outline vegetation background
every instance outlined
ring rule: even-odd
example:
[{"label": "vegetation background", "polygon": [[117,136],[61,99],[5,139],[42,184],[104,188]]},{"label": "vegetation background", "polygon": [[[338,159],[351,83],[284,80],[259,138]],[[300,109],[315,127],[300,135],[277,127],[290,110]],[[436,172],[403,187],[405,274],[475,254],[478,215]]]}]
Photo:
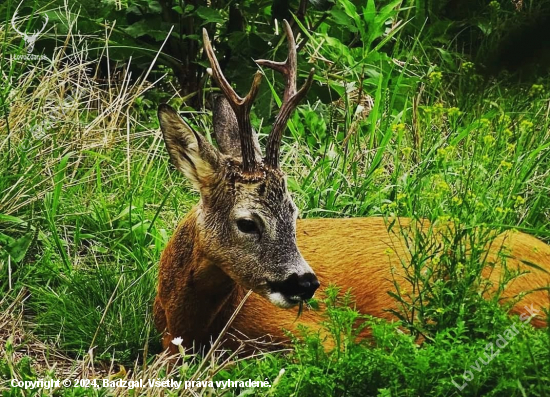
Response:
[{"label": "vegetation background", "polygon": [[[464,242],[481,248],[491,236],[483,230],[518,229],[550,242],[550,135],[549,130],[550,0],[313,0],[237,1],[118,0],[114,1],[8,0],[0,3],[0,171],[0,389],[5,396],[209,395],[352,396],[542,396],[550,394],[550,330],[527,327],[489,363],[476,370],[488,344],[518,319],[508,317],[495,298],[483,300],[482,251],[464,254]],[[214,350],[202,358],[184,352],[184,365],[169,369],[151,318],[159,255],[180,218],[197,202],[197,195],[169,165],[155,114],[159,102],[169,102],[210,139],[210,93],[217,91],[206,74],[200,31],[205,26],[214,38],[222,68],[240,93],[248,89],[258,58],[282,59],[287,53],[280,20],[291,20],[299,41],[299,68],[302,79],[313,65],[316,69],[313,88],[292,118],[283,145],[283,166],[302,217],[386,216],[390,228],[396,216],[427,218],[434,222],[456,222],[456,236],[438,244],[427,236],[409,236],[413,261],[407,268],[422,305],[411,305],[397,290],[389,293],[403,304],[398,323],[388,324],[353,311],[353,293],[330,288],[321,298],[329,304],[325,325],[340,348],[326,353],[318,336],[305,329],[293,349],[244,359]],[[75,378],[141,379],[156,378],[181,380],[270,380],[270,389],[240,387],[223,390],[124,389],[74,387],[31,391],[10,387],[10,379]],[[253,123],[263,140],[278,109],[282,81],[268,70],[253,113]],[[356,343],[357,319],[373,328],[373,340]],[[38,32],[33,49],[20,32]],[[466,370],[474,376],[461,391]],[[518,274],[506,274],[503,285]],[[420,346],[414,342],[420,336],[427,341]]]}]

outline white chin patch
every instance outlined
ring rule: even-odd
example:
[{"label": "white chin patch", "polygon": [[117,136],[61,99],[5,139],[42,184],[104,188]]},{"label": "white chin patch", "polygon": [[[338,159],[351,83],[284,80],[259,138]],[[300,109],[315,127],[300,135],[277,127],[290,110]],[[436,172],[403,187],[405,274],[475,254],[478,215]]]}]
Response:
[{"label": "white chin patch", "polygon": [[283,308],[290,308],[296,305],[298,303],[293,303],[286,299],[281,293],[277,292],[273,292],[268,294],[268,300],[276,306]]}]

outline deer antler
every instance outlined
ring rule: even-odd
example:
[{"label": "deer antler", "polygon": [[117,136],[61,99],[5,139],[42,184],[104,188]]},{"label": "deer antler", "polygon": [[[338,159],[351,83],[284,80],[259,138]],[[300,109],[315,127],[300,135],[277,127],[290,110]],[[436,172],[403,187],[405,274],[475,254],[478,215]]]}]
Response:
[{"label": "deer antler", "polygon": [[16,19],[18,10],[22,2],[18,4],[18,5],[12,17],[11,23],[13,28],[17,33],[23,37],[28,47],[27,50],[29,53],[33,51],[36,40],[41,32],[42,33],[45,29],[49,20],[48,15],[45,15],[45,20],[43,25],[41,29],[33,32],[32,35],[26,32],[22,32],[16,27],[15,20]]},{"label": "deer antler", "polygon": [[35,31],[33,34],[34,37],[36,37],[45,30],[46,27],[49,20],[49,19],[48,15],[44,15],[45,19],[44,23],[42,27],[39,31]]},{"label": "deer antler", "polygon": [[17,15],[18,9],[22,2],[20,3],[19,3],[12,17],[11,23],[13,28],[18,34],[22,36],[26,36],[27,35],[25,32],[21,32],[16,26],[15,22]]},{"label": "deer antler", "polygon": [[259,86],[262,76],[261,72],[256,72],[249,93],[243,98],[236,93],[224,76],[212,48],[207,31],[203,28],[203,34],[204,48],[210,62],[212,69],[211,75],[224,94],[228,101],[236,116],[239,127],[243,168],[244,172],[250,173],[254,172],[257,168],[253,139],[253,132],[250,120],[250,112],[252,104],[258,92]]},{"label": "deer antler", "polygon": [[296,89],[297,65],[296,44],[292,30],[288,22],[284,19],[283,24],[286,32],[288,45],[288,56],[285,62],[277,62],[263,59],[255,61],[258,64],[270,68],[283,74],[286,79],[286,84],[281,107],[267,141],[265,163],[272,168],[279,168],[279,154],[282,137],[286,127],[289,118],[292,112],[303,98],[311,86],[314,73],[314,69],[312,68],[307,79],[298,92]]}]

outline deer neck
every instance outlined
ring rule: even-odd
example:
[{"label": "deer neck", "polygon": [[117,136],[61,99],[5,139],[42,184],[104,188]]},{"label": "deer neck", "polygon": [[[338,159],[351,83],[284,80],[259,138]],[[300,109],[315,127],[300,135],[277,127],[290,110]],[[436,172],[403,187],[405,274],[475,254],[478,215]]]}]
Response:
[{"label": "deer neck", "polygon": [[186,329],[180,333],[187,335],[176,335],[188,340],[192,340],[201,345],[206,345],[219,334],[238,304],[239,300],[244,294],[241,287],[239,286],[209,258],[202,245],[198,223],[201,209],[194,209],[186,218],[178,230],[175,246],[180,247],[184,241],[187,248],[177,253],[182,256],[176,260],[184,267],[185,276],[178,280],[184,280],[181,286],[181,292],[177,304],[181,310],[178,316]]}]

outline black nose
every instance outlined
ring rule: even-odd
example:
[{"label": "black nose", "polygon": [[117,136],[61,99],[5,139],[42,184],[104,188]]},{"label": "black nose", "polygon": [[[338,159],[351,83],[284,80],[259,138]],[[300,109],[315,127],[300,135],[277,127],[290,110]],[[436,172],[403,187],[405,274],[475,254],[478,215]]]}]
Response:
[{"label": "black nose", "polygon": [[314,273],[306,273],[302,275],[298,275],[294,273],[285,280],[281,282],[269,282],[272,292],[278,292],[282,294],[286,297],[292,300],[306,300],[312,298],[316,289],[321,285]]}]

